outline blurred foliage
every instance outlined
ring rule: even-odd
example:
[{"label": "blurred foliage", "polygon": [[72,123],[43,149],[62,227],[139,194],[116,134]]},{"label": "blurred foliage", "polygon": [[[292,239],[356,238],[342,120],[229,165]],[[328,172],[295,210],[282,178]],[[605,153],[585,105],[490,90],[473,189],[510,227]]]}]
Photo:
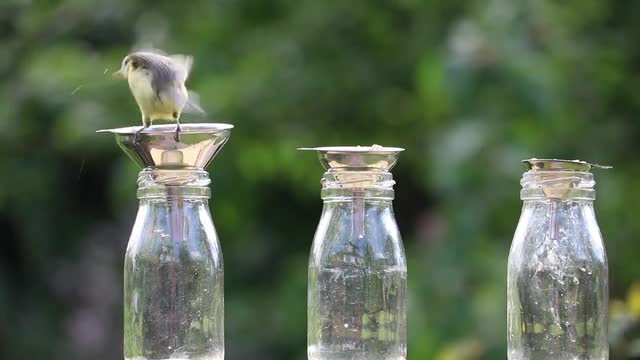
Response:
[{"label": "blurred foliage", "polygon": [[640,358],[640,283],[634,283],[628,294],[626,301],[616,299],[610,302],[610,336],[612,352],[612,358],[617,359],[631,358],[636,359]]},{"label": "blurred foliage", "polygon": [[209,116],[184,121],[226,121],[237,125],[229,142],[211,167],[214,194],[211,204],[226,258],[226,335],[228,359],[305,359],[306,260],[321,207],[318,184],[323,170],[312,155],[294,151],[300,146],[376,143],[407,148],[394,172],[397,181],[396,214],[405,239],[410,265],[410,358],[415,359],[503,359],[506,351],[505,281],[508,247],[519,216],[520,159],[532,157],[576,158],[613,165],[615,170],[597,173],[599,199],[595,205],[609,254],[612,304],[611,329],[612,357],[623,359],[640,353],[639,299],[640,167],[637,157],[640,122],[638,15],[640,2],[589,0],[418,0],[366,1],[118,0],[3,0],[0,4],[0,120],[0,221],[3,237],[0,259],[0,358],[11,359],[122,359],[122,261],[136,209],[136,168],[119,150],[110,136],[94,134],[97,129],[139,124],[139,115],[126,84],[109,77],[132,47],[150,45],[175,53],[192,53],[196,60],[189,86],[199,93]]}]

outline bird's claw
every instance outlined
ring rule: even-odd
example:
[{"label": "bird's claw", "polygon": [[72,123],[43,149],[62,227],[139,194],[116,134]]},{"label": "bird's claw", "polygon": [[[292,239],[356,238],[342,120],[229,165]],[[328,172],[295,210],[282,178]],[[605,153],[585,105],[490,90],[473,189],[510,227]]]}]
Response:
[{"label": "bird's claw", "polygon": [[144,120],[143,121],[143,126],[136,130],[134,136],[134,144],[139,144],[141,139],[141,134],[144,130],[149,128],[150,126],[150,121]]},{"label": "bird's claw", "polygon": [[134,144],[139,144],[141,136],[141,132],[146,128],[143,127],[141,128],[135,132],[134,139]]},{"label": "bird's claw", "polygon": [[176,142],[180,142],[180,138],[181,128],[179,124],[176,127],[176,129],[174,135],[174,139]]}]

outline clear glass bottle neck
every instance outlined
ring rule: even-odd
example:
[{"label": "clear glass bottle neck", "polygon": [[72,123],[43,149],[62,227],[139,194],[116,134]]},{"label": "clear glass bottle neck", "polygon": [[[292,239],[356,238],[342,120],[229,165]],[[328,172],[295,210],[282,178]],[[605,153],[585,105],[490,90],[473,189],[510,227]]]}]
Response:
[{"label": "clear glass bottle neck", "polygon": [[147,168],[139,172],[137,197],[142,200],[145,199],[160,199],[175,198],[208,200],[211,196],[211,191],[209,187],[210,181],[209,176],[207,172],[199,168],[187,169],[167,169]]},{"label": "clear glass bottle neck", "polygon": [[525,172],[521,180],[522,189],[521,192],[521,199],[526,202],[537,201],[581,201],[592,202],[595,198],[595,181],[592,173],[588,172],[574,171],[560,171],[556,170],[546,171],[537,170]]},{"label": "clear glass bottle neck", "polygon": [[393,186],[395,182],[391,173],[384,171],[329,171],[325,173],[321,181],[322,187],[321,196],[324,201],[333,201],[343,199],[361,198],[391,201],[394,197],[394,193]]}]

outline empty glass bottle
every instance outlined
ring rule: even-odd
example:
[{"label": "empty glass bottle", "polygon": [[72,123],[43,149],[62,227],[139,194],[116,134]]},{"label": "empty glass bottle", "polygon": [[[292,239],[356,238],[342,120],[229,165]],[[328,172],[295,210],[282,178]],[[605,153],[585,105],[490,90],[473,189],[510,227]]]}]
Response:
[{"label": "empty glass bottle", "polygon": [[403,246],[392,208],[394,182],[390,171],[402,149],[375,147],[349,147],[315,148],[319,153],[320,159],[327,170],[322,180],[324,207],[314,240],[309,263],[308,304],[308,360],[406,360],[407,282],[407,267]]},{"label": "empty glass bottle", "polygon": [[144,168],[138,178],[140,206],[126,252],[124,278],[124,356],[126,360],[170,360],[224,360],[224,310],[222,253],[208,206],[210,177],[204,169],[228,138],[230,125],[222,124],[184,124],[179,141],[174,140],[174,126],[154,126],[136,136],[135,128],[114,129],[116,140],[126,153]]},{"label": "empty glass bottle", "polygon": [[596,219],[593,206],[595,195],[593,174],[589,172],[594,165],[579,161],[551,160],[526,160],[529,170],[523,175],[521,197],[524,203],[520,220],[511,247],[508,264],[508,359],[513,360],[576,360],[596,360],[608,359],[607,325],[608,281],[607,260],[602,238]]}]

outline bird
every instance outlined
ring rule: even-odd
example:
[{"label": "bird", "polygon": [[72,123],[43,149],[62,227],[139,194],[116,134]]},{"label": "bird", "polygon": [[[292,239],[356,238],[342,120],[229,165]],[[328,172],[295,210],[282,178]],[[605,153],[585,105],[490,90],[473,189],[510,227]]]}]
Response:
[{"label": "bird", "polygon": [[179,135],[181,130],[180,117],[183,111],[193,111],[204,113],[198,102],[197,95],[187,90],[185,83],[190,73],[193,63],[193,56],[180,54],[172,55],[166,55],[150,51],[136,51],[125,56],[119,70],[115,72],[114,76],[127,80],[132,94],[141,112],[143,127],[136,132],[136,142],[142,131],[152,125],[154,120],[171,120],[176,121],[175,140],[179,143]]}]

